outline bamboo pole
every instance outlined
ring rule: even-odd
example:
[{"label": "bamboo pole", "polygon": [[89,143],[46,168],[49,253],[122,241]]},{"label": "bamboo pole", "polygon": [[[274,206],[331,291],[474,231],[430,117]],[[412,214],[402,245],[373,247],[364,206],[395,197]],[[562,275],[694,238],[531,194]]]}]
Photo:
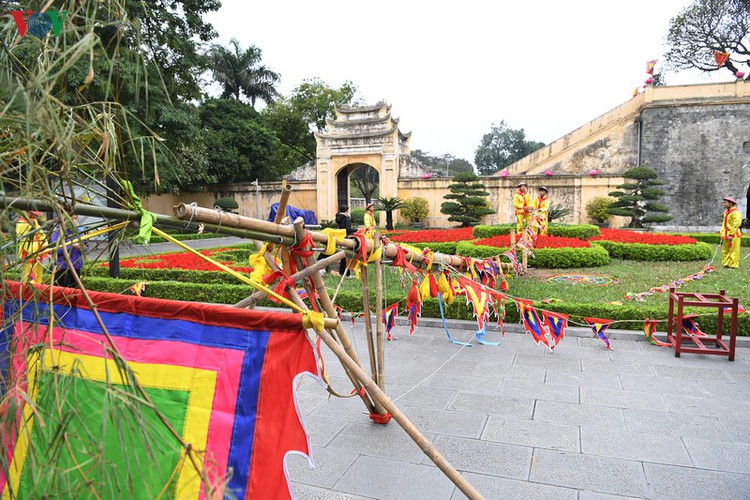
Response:
[{"label": "bamboo pole", "polygon": [[367,267],[363,267],[361,274],[361,278],[363,298],[362,297],[363,304],[365,328],[365,335],[367,344],[370,366],[371,378],[378,383],[378,376],[376,355],[375,340],[373,337],[371,311],[369,294],[368,271]]},{"label": "bamboo pole", "polygon": [[345,367],[350,369],[377,403],[384,408],[420,448],[451,481],[470,499],[483,499],[484,497],[448,462],[437,449],[398,408],[358,364],[354,362],[328,332],[323,331],[317,334],[338,358]]},{"label": "bamboo pole", "polygon": [[[276,214],[274,220],[274,224],[281,224],[285,216],[289,198],[292,191],[292,186],[286,182],[285,178],[282,183],[282,191]],[[290,256],[287,246],[281,248],[281,258],[284,269],[290,269]],[[271,244],[268,248],[268,252],[272,251],[274,246]],[[309,294],[311,290],[307,290]]]},{"label": "bamboo pole", "polygon": [[[314,272],[318,272],[322,269],[334,264],[347,256],[344,251],[340,251],[326,258],[316,262],[313,266],[307,267],[291,276],[297,282],[305,278]],[[248,297],[233,305],[233,307],[244,308],[251,308],[261,300],[268,296],[263,291],[257,291]]]},{"label": "bamboo pole", "polygon": [[[377,350],[376,354],[378,379],[377,377],[376,381],[381,390],[385,391],[385,372],[384,349],[384,327],[382,318],[383,316],[383,279],[381,257],[375,261],[376,305],[375,314],[376,312],[376,344]],[[375,250],[380,247],[380,233],[375,231],[374,236]]]},{"label": "bamboo pole", "polygon": [[[326,286],[322,278],[319,273],[312,273],[313,282],[315,289],[320,297],[321,304],[327,316],[334,318],[338,317],[328,294]],[[358,367],[362,366],[358,356],[347,333],[339,320],[336,326],[336,333],[341,344],[346,353]],[[382,407],[374,402],[368,394],[362,395],[368,408],[375,407],[369,410],[372,413],[376,412],[384,416],[385,412]],[[304,229],[300,226],[294,226],[293,229],[297,231],[296,237],[299,242],[304,238]],[[309,268],[315,264],[313,257],[306,257],[306,263]],[[358,390],[360,388],[355,385]]]},{"label": "bamboo pole", "polygon": [[527,250],[528,246],[528,234],[525,230],[522,236],[522,240],[524,243],[522,250],[522,273],[520,274],[525,274],[527,270],[528,266],[528,254]]}]

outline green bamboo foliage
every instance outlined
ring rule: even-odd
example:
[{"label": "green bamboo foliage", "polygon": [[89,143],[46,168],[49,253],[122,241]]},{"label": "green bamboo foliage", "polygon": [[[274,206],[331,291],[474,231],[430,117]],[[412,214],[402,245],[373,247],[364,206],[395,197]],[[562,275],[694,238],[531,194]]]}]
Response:
[{"label": "green bamboo foliage", "polygon": [[[81,188],[95,186],[103,193],[109,178],[118,181],[126,169],[153,169],[158,183],[158,167],[146,159],[155,157],[161,139],[153,133],[135,136],[130,125],[136,123],[144,130],[143,124],[116,101],[118,81],[119,32],[127,31],[130,22],[121,3],[115,1],[71,0],[53,7],[67,13],[60,32],[39,38],[28,32],[23,38],[8,15],[0,25],[0,191],[6,195],[39,199],[55,207],[46,219],[58,221],[64,229],[73,227],[68,208],[78,202]],[[50,326],[62,322],[38,295],[27,304],[35,319],[23,322],[21,340],[10,347],[10,364],[17,367],[26,364],[25,370],[0,371],[0,470],[8,477],[12,460],[5,451],[11,437],[33,438],[34,446],[29,447],[21,482],[29,497],[112,498],[172,496],[176,476],[175,470],[160,470],[159,463],[164,450],[184,447],[180,463],[202,464],[200,450],[187,451],[178,437],[182,429],[154,409],[149,391],[141,387],[135,374],[109,343],[100,346],[115,367],[101,384],[82,378],[83,367],[77,363],[60,372],[49,357]],[[5,265],[0,268],[4,294],[7,280],[17,280],[26,261],[37,256],[17,257],[18,241],[14,233],[14,221],[25,213],[12,208],[0,211],[1,243]],[[131,75],[148,94],[149,83],[159,82],[158,75],[146,75],[145,64],[130,64],[136,73]],[[103,98],[92,103],[83,98],[87,87],[96,85]],[[3,316],[3,328],[20,318],[8,309]],[[107,196],[124,208],[128,202],[111,190]],[[30,434],[19,433],[19,422],[32,422]],[[132,41],[127,57],[137,57],[138,39]],[[224,489],[215,483],[207,492],[211,497]],[[43,284],[53,283],[51,269],[46,269]],[[44,4],[17,7],[21,10],[34,10]],[[47,233],[51,228],[51,221],[37,231]],[[126,156],[131,159],[130,165],[123,165]],[[39,250],[57,253],[47,246]],[[11,498],[19,492],[10,489]]]}]

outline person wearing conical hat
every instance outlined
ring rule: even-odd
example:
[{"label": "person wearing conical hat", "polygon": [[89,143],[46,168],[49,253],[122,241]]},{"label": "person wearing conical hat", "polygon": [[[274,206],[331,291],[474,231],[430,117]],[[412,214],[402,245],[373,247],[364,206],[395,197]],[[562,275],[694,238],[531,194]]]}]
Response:
[{"label": "person wearing conical hat", "polygon": [[544,185],[538,188],[539,193],[538,197],[534,200],[534,218],[535,224],[532,225],[532,229],[535,234],[544,236],[547,235],[549,212],[551,202],[548,196],[548,189]]},{"label": "person wearing conical hat", "polygon": [[375,221],[373,211],[374,203],[370,203],[366,206],[366,210],[364,216],[365,235],[371,238],[374,232],[375,228]]},{"label": "person wearing conical hat", "polygon": [[513,204],[517,221],[517,225],[516,232],[520,235],[529,224],[531,220],[533,208],[533,204],[528,192],[528,185],[524,182],[520,182],[517,186],[518,189],[514,195],[513,200]]},{"label": "person wearing conical hat", "polygon": [[720,235],[722,242],[722,265],[726,268],[738,268],[740,260],[741,238],[742,235],[740,229],[742,218],[740,211],[737,208],[737,203],[735,199],[731,197],[724,197],[723,202],[725,209]]},{"label": "person wearing conical hat", "polygon": [[44,234],[40,229],[40,225],[38,219],[44,213],[40,211],[29,211],[18,219],[15,226],[16,233],[16,237],[18,241],[18,260],[24,264],[21,278],[21,282],[28,282],[36,284],[42,284],[44,266],[41,264],[46,256],[39,251],[45,246],[45,238]]}]

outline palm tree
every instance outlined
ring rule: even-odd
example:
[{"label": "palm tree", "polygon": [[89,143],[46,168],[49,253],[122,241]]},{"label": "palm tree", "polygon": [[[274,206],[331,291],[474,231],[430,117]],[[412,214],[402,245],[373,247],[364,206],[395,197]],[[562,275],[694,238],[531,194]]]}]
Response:
[{"label": "palm tree", "polygon": [[377,199],[380,206],[380,209],[386,212],[386,230],[394,230],[393,221],[393,211],[400,209],[403,205],[403,201],[398,197],[381,197]]},{"label": "palm tree", "polygon": [[242,50],[237,39],[231,39],[229,47],[214,45],[208,53],[211,63],[211,67],[215,80],[221,84],[223,88],[222,97],[239,99],[243,95],[250,100],[254,108],[256,100],[261,100],[268,104],[273,102],[279,94],[275,87],[280,80],[280,75],[261,64],[262,50],[252,45],[245,50]]}]

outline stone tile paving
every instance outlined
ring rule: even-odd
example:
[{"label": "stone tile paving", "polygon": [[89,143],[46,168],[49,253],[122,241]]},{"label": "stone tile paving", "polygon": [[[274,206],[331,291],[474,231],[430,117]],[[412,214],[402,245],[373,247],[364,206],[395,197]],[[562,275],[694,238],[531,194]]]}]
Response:
[{"label": "stone tile paving", "polygon": [[[723,358],[684,354],[678,360],[670,350],[649,345],[637,334],[618,333],[612,344],[616,351],[606,351],[599,340],[570,333],[553,354],[511,328],[499,347],[481,346],[466,347],[450,344],[441,328],[421,327],[411,337],[396,329],[398,340],[386,344],[386,377],[389,396],[438,449],[487,498],[551,498],[589,500],[628,498],[750,498],[750,342],[742,342],[734,364]],[[297,385],[300,412],[310,434],[315,469],[300,455],[290,454],[286,463],[297,499],[459,499],[465,498],[394,421],[385,427],[371,423],[360,400],[331,398],[321,385],[304,380]],[[352,388],[335,358],[325,352],[326,365],[337,392],[347,395]],[[357,325],[352,333],[366,371],[368,358],[361,325]],[[470,340],[474,332],[463,324],[451,331],[458,340]]]}]

